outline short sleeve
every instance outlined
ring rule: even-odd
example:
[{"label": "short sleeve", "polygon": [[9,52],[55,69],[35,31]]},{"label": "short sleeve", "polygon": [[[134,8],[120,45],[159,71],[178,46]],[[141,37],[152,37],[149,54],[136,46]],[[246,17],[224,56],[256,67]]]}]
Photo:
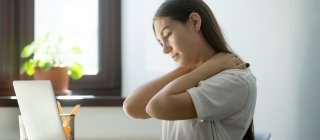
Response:
[{"label": "short sleeve", "polygon": [[245,78],[240,74],[229,72],[222,72],[210,78],[200,82],[197,87],[194,87],[186,91],[190,94],[192,99],[197,113],[198,119],[203,120],[211,120],[215,121],[220,120],[229,116],[241,110],[244,106],[246,102],[249,92],[248,82],[246,82]]}]

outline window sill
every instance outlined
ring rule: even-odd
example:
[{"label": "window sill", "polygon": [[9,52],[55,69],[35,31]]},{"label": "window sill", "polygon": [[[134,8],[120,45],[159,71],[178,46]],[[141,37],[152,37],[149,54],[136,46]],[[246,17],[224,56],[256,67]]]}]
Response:
[{"label": "window sill", "polygon": [[[58,101],[65,106],[73,106],[77,104],[81,104],[81,106],[97,106],[101,107],[106,106],[112,106],[117,107],[115,106],[121,107],[123,103],[124,99],[124,98],[117,96],[104,96],[84,95],[72,95],[70,96],[56,96]],[[18,107],[16,96],[0,96],[0,107]]]}]

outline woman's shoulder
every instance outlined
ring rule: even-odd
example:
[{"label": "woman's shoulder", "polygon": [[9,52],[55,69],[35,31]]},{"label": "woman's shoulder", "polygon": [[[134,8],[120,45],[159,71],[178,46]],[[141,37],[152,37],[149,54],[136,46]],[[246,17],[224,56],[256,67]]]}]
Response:
[{"label": "woman's shoulder", "polygon": [[221,72],[216,75],[215,75],[209,78],[221,77],[232,78],[242,78],[246,79],[251,77],[255,79],[256,79],[255,77],[249,68],[245,69],[229,69]]}]

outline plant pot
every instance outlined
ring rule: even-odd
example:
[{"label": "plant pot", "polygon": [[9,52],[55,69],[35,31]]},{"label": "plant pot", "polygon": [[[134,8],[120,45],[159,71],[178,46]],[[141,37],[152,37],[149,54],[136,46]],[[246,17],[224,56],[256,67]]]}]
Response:
[{"label": "plant pot", "polygon": [[69,86],[68,68],[66,67],[53,67],[49,70],[47,71],[43,71],[39,69],[41,68],[36,68],[35,74],[34,77],[35,80],[50,80],[52,84],[55,94],[56,95],[67,95],[70,91],[68,90]]}]

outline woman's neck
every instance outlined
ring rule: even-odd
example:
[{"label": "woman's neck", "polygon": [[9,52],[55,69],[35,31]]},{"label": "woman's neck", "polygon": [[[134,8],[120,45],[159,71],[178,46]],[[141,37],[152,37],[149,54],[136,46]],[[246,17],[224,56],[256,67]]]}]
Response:
[{"label": "woman's neck", "polygon": [[216,54],[217,54],[217,52],[207,41],[203,41],[203,43],[199,45],[200,49],[199,47],[199,54],[198,59],[196,65],[197,66],[201,65],[203,63],[208,60]]}]

